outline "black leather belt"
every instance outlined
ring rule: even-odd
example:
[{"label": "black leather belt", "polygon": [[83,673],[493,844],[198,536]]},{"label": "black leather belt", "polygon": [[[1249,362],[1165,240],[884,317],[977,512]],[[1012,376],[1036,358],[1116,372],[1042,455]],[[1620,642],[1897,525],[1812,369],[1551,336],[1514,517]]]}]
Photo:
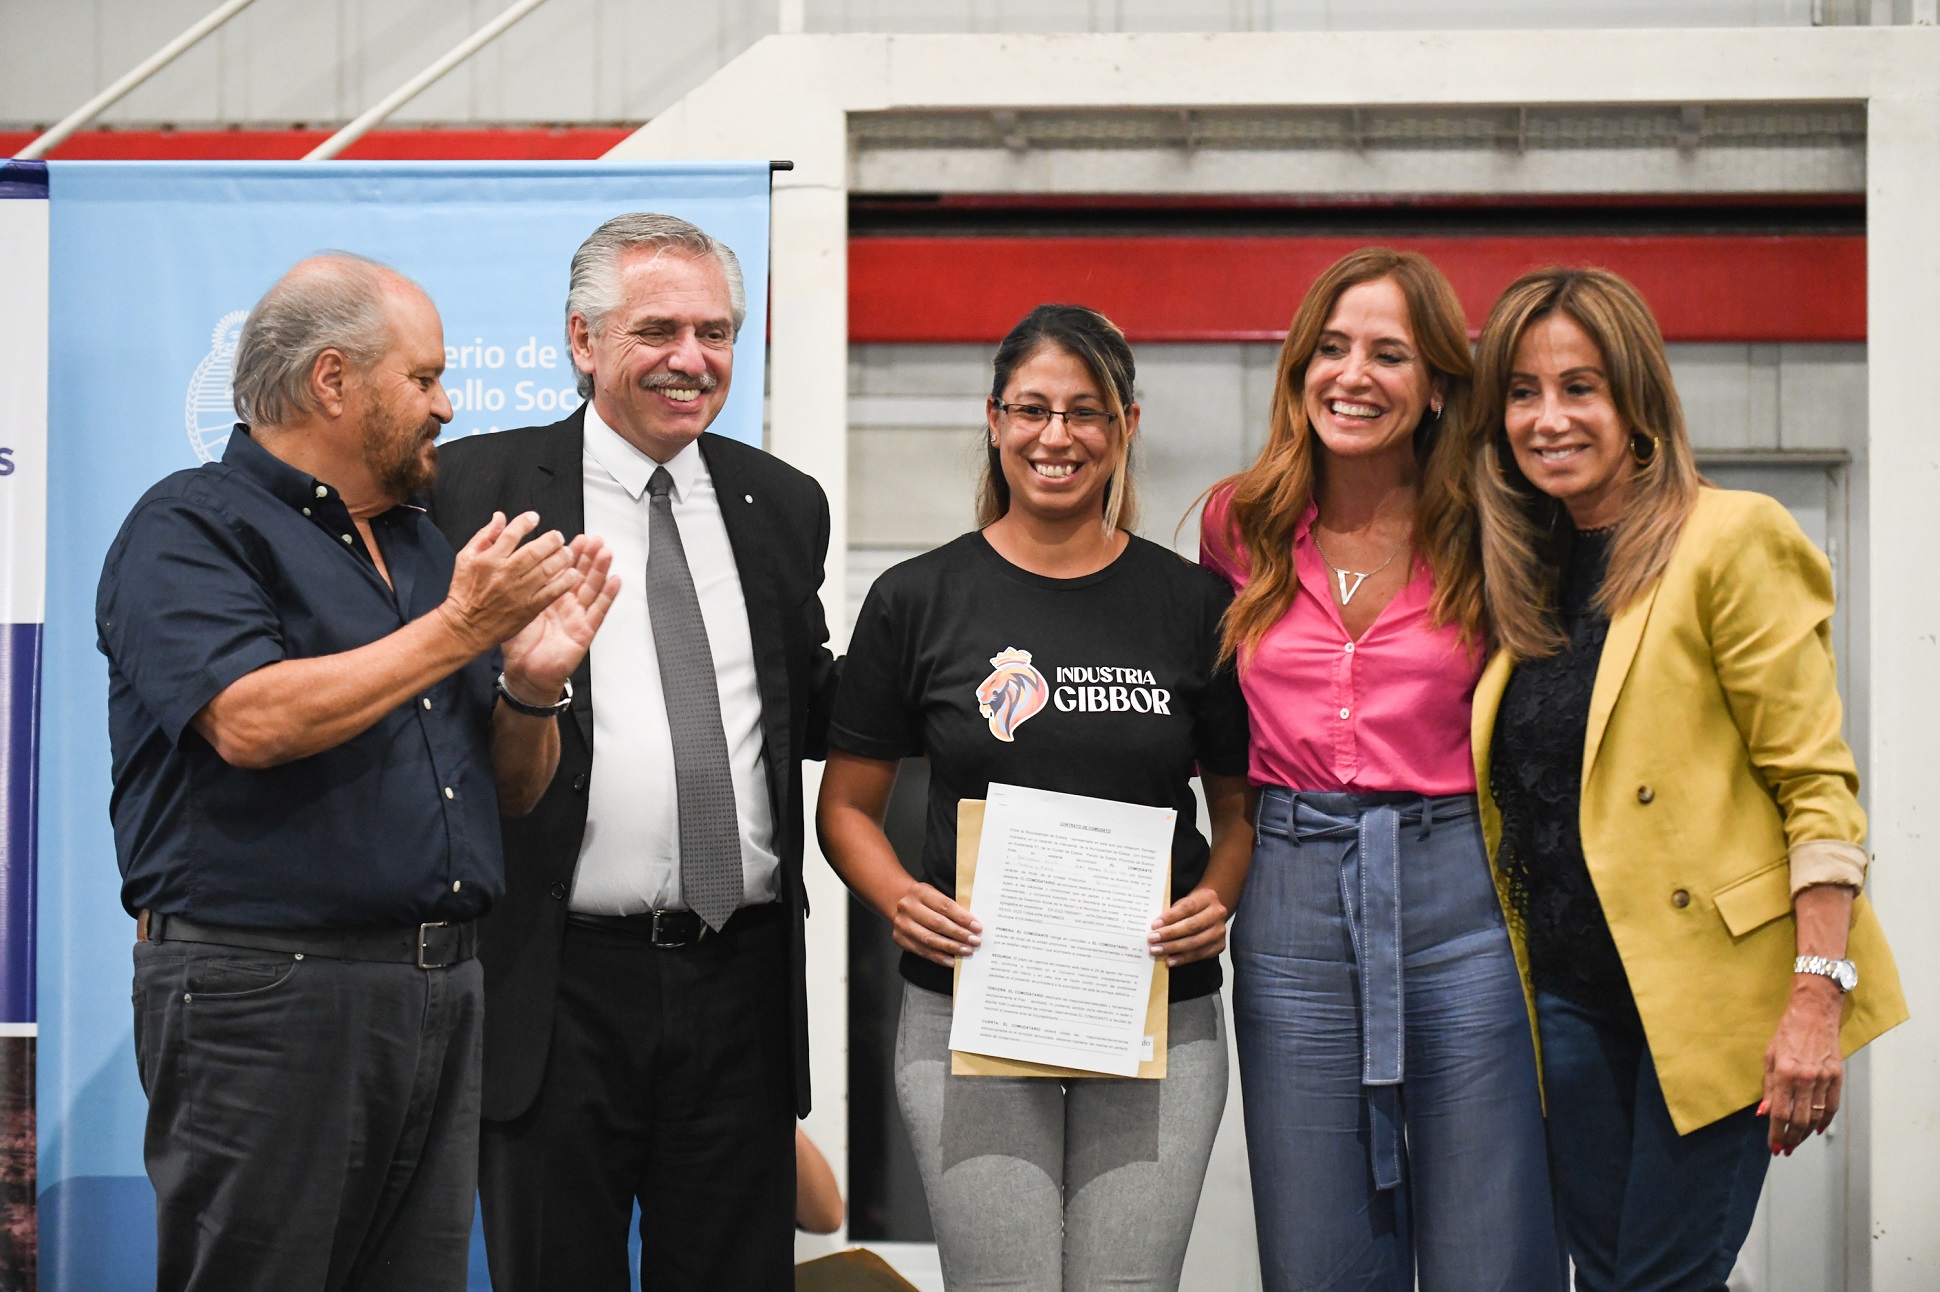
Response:
[{"label": "black leather belt", "polygon": [[181,917],[144,911],[138,925],[138,939],[155,943],[175,941],[347,960],[410,964],[426,970],[459,964],[477,955],[478,922],[429,922],[400,928],[332,930],[278,930],[204,925]]},{"label": "black leather belt", "polygon": [[710,938],[732,935],[779,916],[782,908],[778,902],[738,909],[718,932],[710,930],[696,913],[686,910],[658,910],[623,916],[611,916],[573,912],[568,914],[569,923],[613,933],[645,942],[655,947],[670,948],[691,945]]}]

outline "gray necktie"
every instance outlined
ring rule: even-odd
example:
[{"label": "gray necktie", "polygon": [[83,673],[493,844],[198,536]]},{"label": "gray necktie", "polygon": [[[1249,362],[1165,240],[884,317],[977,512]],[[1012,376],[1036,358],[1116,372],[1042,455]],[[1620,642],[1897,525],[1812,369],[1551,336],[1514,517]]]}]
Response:
[{"label": "gray necktie", "polygon": [[687,906],[717,932],[741,904],[744,889],[738,814],[712,656],[696,592],[672,509],[672,480],[665,468],[657,468],[649,481],[650,506],[646,596],[670,728],[676,769],[682,892]]}]

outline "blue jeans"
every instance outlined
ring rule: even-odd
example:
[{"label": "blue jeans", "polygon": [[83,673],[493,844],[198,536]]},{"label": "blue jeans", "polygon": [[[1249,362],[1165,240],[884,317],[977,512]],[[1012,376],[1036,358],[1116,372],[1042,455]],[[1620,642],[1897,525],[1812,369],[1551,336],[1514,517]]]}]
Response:
[{"label": "blue jeans", "polygon": [[1633,1010],[1619,1016],[1539,992],[1537,1008],[1549,1109],[1548,1127],[1557,1206],[1581,1292],[1721,1292],[1751,1225],[1770,1159],[1766,1120],[1747,1108],[1680,1137],[1672,1123],[1640,1023]]},{"label": "blue jeans", "polygon": [[1234,1016],[1264,1289],[1268,1292],[1338,1289],[1396,1292],[1421,1292],[1558,1292],[1565,1278],[1552,1211],[1541,1111],[1527,1009],[1480,835],[1473,796],[1294,793],[1271,786],[1262,792],[1254,863],[1233,925]]}]

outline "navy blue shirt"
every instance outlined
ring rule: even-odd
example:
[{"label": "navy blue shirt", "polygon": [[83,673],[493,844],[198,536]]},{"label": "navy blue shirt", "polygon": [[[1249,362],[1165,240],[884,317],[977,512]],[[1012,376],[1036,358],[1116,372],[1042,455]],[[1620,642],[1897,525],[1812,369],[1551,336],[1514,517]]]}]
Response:
[{"label": "navy blue shirt", "polygon": [[497,652],[472,662],[334,749],[261,771],[226,764],[190,724],[195,714],[237,678],[279,660],[332,655],[372,643],[435,608],[447,596],[454,550],[419,508],[399,506],[369,520],[395,588],[380,575],[338,492],[268,453],[239,425],[220,462],[169,475],[137,502],[107,554],[97,596],[98,645],[109,661],[109,712],[113,767],[111,810],[126,909],[148,908],[213,924],[271,928],[390,927],[479,916],[502,894],[504,869],[489,746]]}]

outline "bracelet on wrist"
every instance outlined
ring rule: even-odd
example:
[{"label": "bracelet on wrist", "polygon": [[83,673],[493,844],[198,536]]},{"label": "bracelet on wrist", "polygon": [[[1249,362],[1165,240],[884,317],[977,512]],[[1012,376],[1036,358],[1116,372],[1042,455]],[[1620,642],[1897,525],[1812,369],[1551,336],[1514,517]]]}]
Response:
[{"label": "bracelet on wrist", "polygon": [[556,717],[571,707],[573,692],[570,680],[564,682],[562,698],[550,704],[533,704],[523,700],[512,693],[508,687],[505,675],[502,671],[495,682],[495,689],[499,699],[515,712],[532,718],[543,718]]}]

